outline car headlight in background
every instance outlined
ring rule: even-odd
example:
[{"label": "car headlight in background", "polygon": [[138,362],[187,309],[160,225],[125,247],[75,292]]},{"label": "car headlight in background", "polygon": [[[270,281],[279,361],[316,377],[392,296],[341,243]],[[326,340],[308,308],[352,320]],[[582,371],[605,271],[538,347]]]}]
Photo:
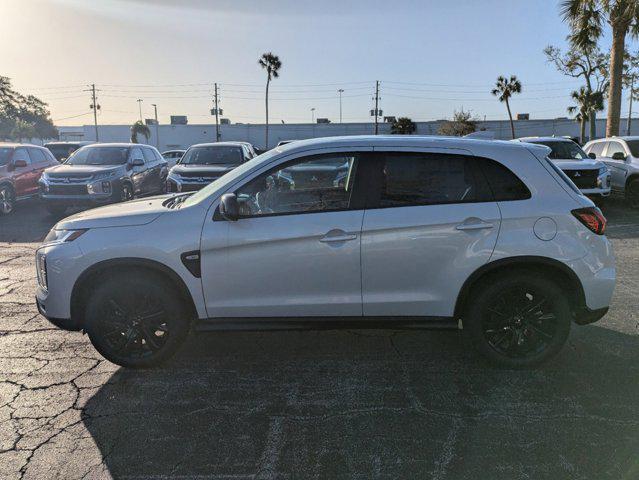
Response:
[{"label": "car headlight in background", "polygon": [[111,182],[107,180],[98,181],[91,183],[87,185],[87,192],[90,194],[111,194],[112,191]]},{"label": "car headlight in background", "polygon": [[607,173],[608,173],[608,168],[605,166],[603,166],[599,168],[598,173],[599,176],[603,175]]},{"label": "car headlight in background", "polygon": [[42,252],[38,252],[36,255],[36,269],[37,281],[40,286],[46,290],[48,287],[48,282],[46,264],[46,255]]},{"label": "car headlight in background", "polygon": [[43,242],[44,244],[61,243],[74,241],[76,239],[86,232],[89,229],[65,230],[57,230],[54,228],[48,233]]}]

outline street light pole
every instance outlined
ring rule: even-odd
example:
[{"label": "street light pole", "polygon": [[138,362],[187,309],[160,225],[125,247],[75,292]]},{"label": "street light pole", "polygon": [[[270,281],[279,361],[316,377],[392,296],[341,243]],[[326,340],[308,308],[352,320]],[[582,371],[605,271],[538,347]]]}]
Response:
[{"label": "street light pole", "polygon": [[157,110],[157,106],[156,104],[152,104],[153,108],[154,106],[155,119],[156,139],[156,148],[160,149],[159,148],[159,127]]},{"label": "street light pole", "polygon": [[312,122],[310,123],[315,123],[314,117],[315,111],[316,110],[315,107],[313,107],[311,108]]},{"label": "street light pole", "polygon": [[338,89],[339,97],[339,117],[340,125],[342,122],[342,94],[344,91],[342,88]]},{"label": "street light pole", "polygon": [[141,104],[143,100],[141,99],[137,99],[137,101],[139,105],[139,111],[140,121],[142,122],[143,120],[142,115]]}]

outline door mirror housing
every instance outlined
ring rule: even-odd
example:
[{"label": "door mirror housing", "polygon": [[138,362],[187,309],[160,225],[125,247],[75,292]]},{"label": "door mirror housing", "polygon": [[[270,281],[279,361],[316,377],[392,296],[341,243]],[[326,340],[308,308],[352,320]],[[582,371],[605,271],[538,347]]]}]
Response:
[{"label": "door mirror housing", "polygon": [[27,162],[26,161],[22,159],[18,159],[13,162],[13,166],[16,168],[22,168],[27,166]]},{"label": "door mirror housing", "polygon": [[133,167],[137,167],[144,166],[144,160],[141,158],[134,158],[130,160],[129,164]]},{"label": "door mirror housing", "polygon": [[237,221],[239,218],[239,206],[237,198],[234,193],[227,193],[222,196],[219,207],[219,211],[221,216],[225,219],[229,221]]},{"label": "door mirror housing", "polygon": [[592,159],[596,159],[597,158],[595,153],[594,152],[590,152],[589,154],[588,152],[588,158]]},{"label": "door mirror housing", "polygon": [[622,152],[615,152],[614,154],[613,152],[612,159],[615,160],[619,160],[623,161],[628,157]]}]

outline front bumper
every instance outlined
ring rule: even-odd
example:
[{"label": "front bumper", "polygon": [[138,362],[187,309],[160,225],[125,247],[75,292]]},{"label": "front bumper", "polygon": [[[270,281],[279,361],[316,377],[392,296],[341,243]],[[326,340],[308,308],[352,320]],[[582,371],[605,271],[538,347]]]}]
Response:
[{"label": "front bumper", "polygon": [[40,198],[48,204],[66,206],[87,206],[102,205],[119,201],[117,195],[110,194],[64,195],[54,195],[41,193]]},{"label": "front bumper", "polygon": [[82,329],[74,321],[69,318],[58,318],[48,315],[46,308],[43,301],[36,295],[36,303],[39,313],[47,319],[51,323],[55,326],[64,330],[73,331],[78,331]]}]

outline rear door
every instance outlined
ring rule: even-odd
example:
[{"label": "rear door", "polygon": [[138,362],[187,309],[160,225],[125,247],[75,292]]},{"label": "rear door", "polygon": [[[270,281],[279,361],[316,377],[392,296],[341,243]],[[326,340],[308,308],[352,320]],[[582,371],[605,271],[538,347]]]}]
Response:
[{"label": "rear door", "polygon": [[477,159],[464,150],[410,150],[390,149],[383,151],[377,149],[377,176],[367,201],[362,230],[362,281],[363,315],[368,316],[452,316],[456,297],[463,283],[471,273],[489,260],[495,247],[501,219],[499,209],[493,198]]}]

